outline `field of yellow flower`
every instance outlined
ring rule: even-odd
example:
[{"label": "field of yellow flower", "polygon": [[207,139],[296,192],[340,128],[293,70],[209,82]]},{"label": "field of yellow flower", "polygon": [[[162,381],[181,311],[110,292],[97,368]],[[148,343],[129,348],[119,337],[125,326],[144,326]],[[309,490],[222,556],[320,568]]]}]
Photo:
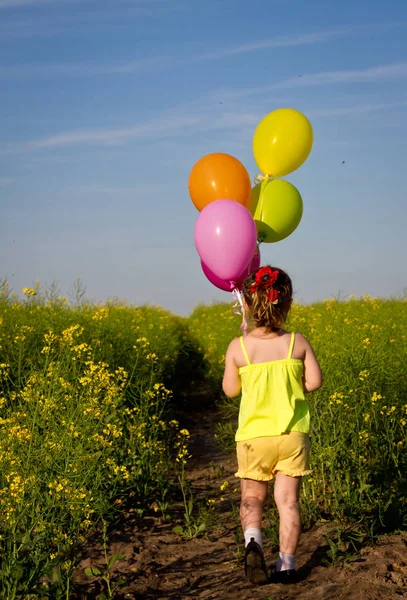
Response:
[{"label": "field of yellow flower", "polygon": [[[205,381],[211,384],[225,418],[217,427],[217,438],[224,447],[232,447],[239,399],[227,400],[220,393],[225,351],[230,340],[239,334],[240,318],[235,315],[230,304],[198,307],[188,319],[182,319],[158,307],[137,307],[116,302],[92,306],[81,297],[72,305],[52,291],[48,293],[36,288],[25,288],[23,301],[19,299],[3,284],[0,288],[0,588],[4,598],[69,598],[71,577],[76,564],[78,546],[87,539],[97,523],[105,522],[130,499],[141,515],[147,506],[168,507],[172,488],[184,480],[189,432],[174,419],[174,407],[186,408],[188,393]],[[366,299],[343,302],[332,301],[308,306],[294,306],[288,327],[304,334],[312,342],[325,376],[323,388],[310,396],[312,416],[312,476],[304,478],[302,496],[305,520],[332,518],[353,524],[352,535],[358,539],[381,530],[402,527],[406,523],[407,471],[406,446],[407,396],[405,369],[407,358],[407,305],[405,301]]]},{"label": "field of yellow flower", "polygon": [[20,302],[4,283],[0,291],[0,557],[0,586],[2,598],[69,597],[69,587],[79,544],[84,542],[98,522],[107,520],[129,498],[141,514],[152,500],[165,500],[186,459],[187,429],[181,429],[170,413],[175,403],[183,400],[183,383],[191,379],[189,364],[199,368],[192,354],[193,347],[183,320],[159,308],[126,306],[116,303],[105,306],[90,306],[85,302],[69,307],[63,298],[48,298],[37,289],[24,289],[25,300]]}]

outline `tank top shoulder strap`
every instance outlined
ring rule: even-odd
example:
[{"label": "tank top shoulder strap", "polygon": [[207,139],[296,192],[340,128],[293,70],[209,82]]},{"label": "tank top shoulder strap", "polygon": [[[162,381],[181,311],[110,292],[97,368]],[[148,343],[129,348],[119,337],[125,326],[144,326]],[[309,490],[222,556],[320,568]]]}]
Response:
[{"label": "tank top shoulder strap", "polygon": [[291,339],[288,354],[287,358],[290,359],[292,358],[292,354],[294,346],[295,340],[295,332],[292,332],[291,335]]},{"label": "tank top shoulder strap", "polygon": [[244,343],[244,339],[242,335],[240,338],[240,342],[241,346],[245,359],[247,363],[247,365],[249,365],[251,364],[249,359]]}]

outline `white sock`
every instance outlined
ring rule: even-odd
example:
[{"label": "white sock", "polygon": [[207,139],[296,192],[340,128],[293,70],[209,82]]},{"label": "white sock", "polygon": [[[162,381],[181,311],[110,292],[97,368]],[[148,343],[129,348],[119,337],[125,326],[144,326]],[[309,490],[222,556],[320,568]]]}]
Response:
[{"label": "white sock", "polygon": [[294,570],[295,568],[295,556],[279,552],[279,557],[276,566],[276,570],[277,572],[287,570]]},{"label": "white sock", "polygon": [[247,546],[251,540],[251,538],[254,538],[254,540],[262,549],[262,543],[261,530],[256,528],[249,528],[244,531],[245,546]]}]

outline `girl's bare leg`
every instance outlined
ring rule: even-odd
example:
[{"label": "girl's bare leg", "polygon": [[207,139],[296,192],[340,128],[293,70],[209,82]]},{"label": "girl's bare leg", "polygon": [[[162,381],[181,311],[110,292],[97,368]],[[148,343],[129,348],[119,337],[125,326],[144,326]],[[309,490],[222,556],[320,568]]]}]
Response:
[{"label": "girl's bare leg", "polygon": [[289,555],[295,555],[299,540],[301,531],[301,522],[299,502],[299,498],[301,477],[292,477],[277,471],[275,480],[274,495],[275,501],[278,509],[280,522],[279,530],[280,544],[280,552]]},{"label": "girl's bare leg", "polygon": [[243,531],[245,538],[246,553],[245,554],[245,570],[246,576],[253,584],[265,584],[268,580],[267,568],[261,548],[261,530],[264,502],[266,498],[268,489],[268,482],[242,479],[241,482],[241,499],[240,514]]},{"label": "girl's bare leg", "polygon": [[267,496],[268,486],[268,482],[264,481],[258,481],[246,479],[241,479],[241,498],[240,515],[243,532],[244,532],[249,528],[255,528],[261,530],[264,503]]}]

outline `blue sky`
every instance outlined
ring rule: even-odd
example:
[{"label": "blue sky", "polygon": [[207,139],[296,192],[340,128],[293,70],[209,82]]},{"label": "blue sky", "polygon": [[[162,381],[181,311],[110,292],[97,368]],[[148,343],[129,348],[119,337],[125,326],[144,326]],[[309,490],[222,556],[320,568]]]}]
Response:
[{"label": "blue sky", "polygon": [[283,242],[261,245],[262,262],[285,268],[293,278],[297,300],[308,302],[342,294],[396,296],[407,287],[406,185],[407,147],[407,5],[405,0],[312,1],[296,0],[109,0],[0,0],[0,273],[18,293],[39,278],[44,285],[57,281],[63,294],[68,295],[77,276],[83,280],[89,297],[99,302],[115,296],[138,304],[152,302],[180,314],[188,314],[197,303],[231,298],[211,285],[202,274],[192,234],[198,214],[188,195],[188,174],[199,157],[211,152],[225,152],[237,157],[254,177],[258,172],[252,153],[252,139],[257,123],[270,111],[287,105],[308,115],[314,129],[314,147],[305,165],[285,178],[297,186],[304,200],[304,216],[297,230]]}]

